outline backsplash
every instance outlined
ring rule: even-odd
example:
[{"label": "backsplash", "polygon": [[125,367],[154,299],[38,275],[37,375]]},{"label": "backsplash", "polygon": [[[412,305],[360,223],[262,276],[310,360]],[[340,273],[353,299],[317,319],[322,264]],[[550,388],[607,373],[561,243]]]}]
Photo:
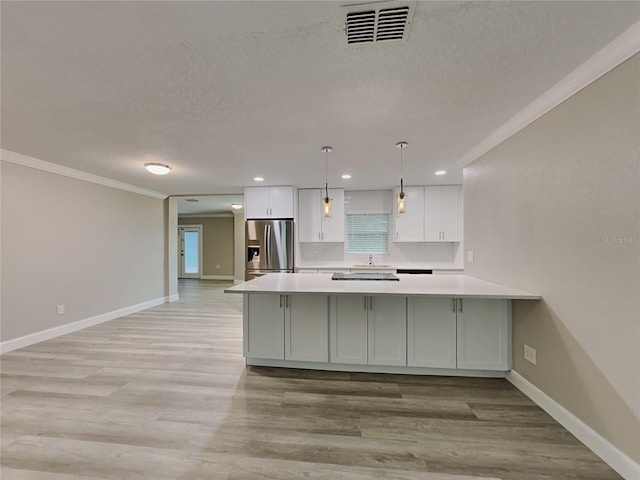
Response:
[{"label": "backsplash", "polygon": [[[373,259],[374,264],[383,264],[432,267],[451,268],[462,268],[463,264],[460,243],[396,243],[390,242],[388,254],[374,254]],[[296,265],[301,268],[306,265],[321,266],[348,266],[356,264],[368,264],[368,255],[362,254],[346,254],[344,243],[298,243],[299,260]]]}]

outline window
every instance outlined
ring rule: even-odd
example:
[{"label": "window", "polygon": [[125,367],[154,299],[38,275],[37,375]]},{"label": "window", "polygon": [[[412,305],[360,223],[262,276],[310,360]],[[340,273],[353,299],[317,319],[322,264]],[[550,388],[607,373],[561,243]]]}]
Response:
[{"label": "window", "polygon": [[388,253],[389,225],[389,214],[346,214],[347,243],[347,253],[384,254]]}]

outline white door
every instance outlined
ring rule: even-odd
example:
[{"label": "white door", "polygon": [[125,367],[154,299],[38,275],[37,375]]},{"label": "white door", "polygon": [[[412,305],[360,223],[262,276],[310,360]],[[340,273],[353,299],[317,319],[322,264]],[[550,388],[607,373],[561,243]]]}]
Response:
[{"label": "white door", "polygon": [[199,224],[198,226],[184,226],[178,227],[179,240],[178,244],[179,250],[179,259],[178,278],[200,278],[202,273],[202,228]]},{"label": "white door", "polygon": [[441,228],[443,241],[460,241],[459,221],[460,215],[459,213],[460,209],[460,188],[457,186],[441,186],[440,190]]},{"label": "white door", "polygon": [[252,358],[275,359],[284,359],[284,337],[285,295],[273,294],[247,294],[245,298],[245,317],[244,340],[245,356]]},{"label": "white door", "polygon": [[290,360],[324,362],[328,362],[328,297],[324,295],[298,295],[285,295],[285,359]]},{"label": "white door", "polygon": [[407,366],[406,351],[406,297],[387,296],[389,297],[369,297],[368,326],[368,364],[380,365]]},{"label": "white door", "polygon": [[409,366],[437,368],[456,368],[456,301],[452,298],[410,297],[408,302],[407,325],[408,323],[407,336],[408,350],[407,354]]},{"label": "white door", "polygon": [[322,240],[321,235],[321,195],[319,189],[300,189],[298,192],[298,235],[299,242],[319,242]]},{"label": "white door", "polygon": [[[424,242],[424,208],[425,204],[424,197],[424,187],[406,187],[404,191],[406,199],[406,213],[402,214],[395,213],[395,226],[396,232],[394,241],[399,242]],[[399,189],[395,188],[395,199],[399,193]]]},{"label": "white door", "polygon": [[367,364],[367,321],[368,297],[355,295],[338,295],[331,298],[330,333],[330,361],[334,363],[353,364]]},{"label": "white door", "polygon": [[269,217],[277,219],[292,218],[294,217],[293,207],[294,203],[293,187],[287,186],[276,186],[272,187],[269,187]]},{"label": "white door", "polygon": [[[344,209],[344,189],[329,189],[328,193],[331,200],[332,217],[324,217],[320,216],[322,235],[322,241],[327,242],[345,242],[344,229],[345,222]],[[320,197],[323,198],[326,193],[321,193]],[[317,204],[321,204],[321,200]]]}]

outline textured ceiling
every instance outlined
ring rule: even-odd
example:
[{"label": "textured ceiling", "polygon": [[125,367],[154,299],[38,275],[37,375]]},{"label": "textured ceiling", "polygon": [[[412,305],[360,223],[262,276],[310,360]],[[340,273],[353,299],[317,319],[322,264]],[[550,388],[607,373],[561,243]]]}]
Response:
[{"label": "textured ceiling", "polygon": [[[291,184],[304,187],[324,185],[324,145],[332,145],[335,151],[329,155],[329,185],[360,189],[390,187],[399,182],[399,152],[393,145],[403,139],[410,143],[404,154],[405,184],[460,183],[462,174],[455,161],[640,18],[639,2],[418,2],[407,43],[346,49],[340,2],[15,2],[3,1],[1,14],[2,83],[1,140],[4,149],[168,194],[238,193],[257,175],[265,177],[265,184]],[[170,176],[150,176],[141,166],[146,161],[160,161],[174,166]],[[435,169],[449,170],[444,177],[434,177]],[[346,171],[354,177],[347,182],[339,177]]]}]

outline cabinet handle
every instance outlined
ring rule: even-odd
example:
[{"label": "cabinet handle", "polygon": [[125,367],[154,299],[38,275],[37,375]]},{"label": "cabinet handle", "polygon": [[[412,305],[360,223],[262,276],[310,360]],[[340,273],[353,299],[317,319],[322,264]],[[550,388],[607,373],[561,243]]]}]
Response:
[{"label": "cabinet handle", "polygon": [[454,297],[452,300],[452,312],[455,313],[456,311],[456,300]]},{"label": "cabinet handle", "polygon": [[283,306],[283,299],[282,297],[284,296],[280,295],[279,297],[280,303],[279,307],[282,308]]},{"label": "cabinet handle", "polygon": [[463,313],[463,300],[461,297],[459,300],[459,312],[462,313]]},{"label": "cabinet handle", "polygon": [[399,234],[400,233],[396,232],[396,239],[398,239]]},{"label": "cabinet handle", "polygon": [[370,308],[369,308],[372,312],[373,308],[373,297],[369,297],[369,302]]},{"label": "cabinet handle", "polygon": [[285,308],[289,308],[289,295],[285,295]]},{"label": "cabinet handle", "polygon": [[364,309],[366,312],[367,308],[367,298],[369,298],[365,296],[364,299]]},{"label": "cabinet handle", "polygon": [[442,235],[442,240],[445,240],[445,233],[443,230]]},{"label": "cabinet handle", "polygon": [[321,240],[321,234],[322,233],[318,232],[318,239]]}]

